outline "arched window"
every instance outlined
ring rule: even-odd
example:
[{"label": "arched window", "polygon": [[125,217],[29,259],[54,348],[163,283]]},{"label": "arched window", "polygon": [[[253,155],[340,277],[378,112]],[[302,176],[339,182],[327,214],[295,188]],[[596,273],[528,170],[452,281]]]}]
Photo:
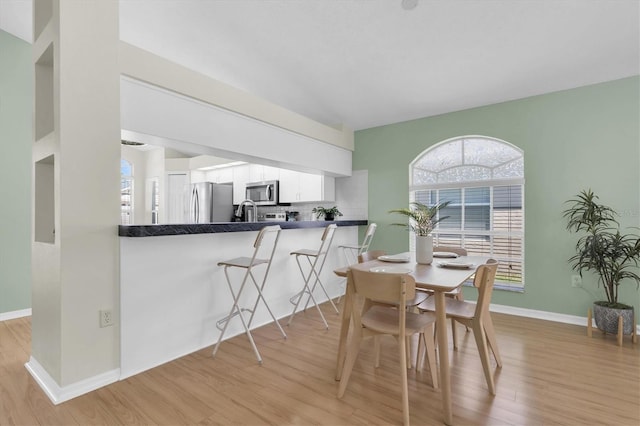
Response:
[{"label": "arched window", "polygon": [[444,141],[422,152],[410,165],[410,199],[430,205],[440,202],[449,201],[449,205],[440,211],[440,215],[449,217],[440,222],[433,234],[434,244],[460,246],[466,248],[470,255],[490,256],[500,261],[496,282],[497,288],[522,289],[524,285],[524,164],[523,151],[509,143],[498,139],[481,136],[464,136]]},{"label": "arched window", "polygon": [[133,223],[133,185],[134,181],[133,176],[133,167],[131,163],[124,159],[121,159],[121,225],[129,225]]}]

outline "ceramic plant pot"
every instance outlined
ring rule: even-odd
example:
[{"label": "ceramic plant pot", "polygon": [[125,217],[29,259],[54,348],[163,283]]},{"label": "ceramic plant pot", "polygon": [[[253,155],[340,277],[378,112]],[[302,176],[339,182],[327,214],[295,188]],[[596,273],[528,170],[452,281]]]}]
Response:
[{"label": "ceramic plant pot", "polygon": [[617,334],[618,330],[618,319],[621,315],[623,319],[623,335],[629,335],[633,333],[633,327],[635,327],[634,318],[634,311],[633,307],[626,309],[618,309],[600,305],[596,302],[593,306],[593,314],[596,325],[599,330],[612,334]]},{"label": "ceramic plant pot", "polygon": [[422,264],[431,264],[433,260],[433,239],[432,234],[428,236],[416,236],[416,259],[417,263]]}]

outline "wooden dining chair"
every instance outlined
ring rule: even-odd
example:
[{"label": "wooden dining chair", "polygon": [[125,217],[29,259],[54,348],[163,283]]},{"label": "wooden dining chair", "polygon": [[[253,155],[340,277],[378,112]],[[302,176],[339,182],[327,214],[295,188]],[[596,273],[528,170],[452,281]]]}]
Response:
[{"label": "wooden dining chair", "polygon": [[[442,246],[434,245],[433,250],[434,253],[439,252],[449,253],[453,253],[459,256],[467,256],[468,254],[467,250],[461,247],[449,246]],[[452,297],[458,300],[463,300],[463,296],[462,287],[458,287],[458,288],[452,291],[445,294],[448,297]]]},{"label": "wooden dining chair", "polygon": [[[450,246],[434,245],[433,250],[434,253],[439,252],[449,253],[453,253],[459,256],[466,256],[469,254],[465,248],[454,246]],[[455,298],[456,300],[463,301],[464,299],[463,288],[461,286],[453,290],[444,294],[446,297]],[[457,336],[455,320],[451,319],[451,328],[452,332],[453,340],[456,341]],[[466,331],[469,332],[469,327],[465,326]]]},{"label": "wooden dining chair", "polygon": [[[446,316],[454,320],[466,325],[472,329],[481,360],[487,385],[490,393],[495,396],[495,384],[491,370],[488,350],[490,347],[499,369],[502,365],[494,329],[489,310],[490,303],[498,265],[498,261],[491,259],[484,264],[479,265],[476,270],[473,285],[478,289],[478,299],[476,304],[452,299],[446,299]],[[435,304],[432,299],[428,299],[417,308],[422,312],[431,313],[435,312]],[[458,348],[454,338],[454,349]]]},{"label": "wooden dining chair", "polygon": [[[344,394],[360,349],[361,342],[365,338],[378,335],[395,335],[399,348],[400,374],[402,389],[403,424],[409,425],[409,412],[407,374],[407,355],[406,338],[418,334],[424,337],[425,332],[432,336],[435,320],[435,313],[419,314],[394,307],[404,305],[415,296],[415,281],[413,277],[407,274],[385,273],[355,270],[351,269],[348,273],[348,279],[352,281],[355,294],[369,300],[377,300],[390,306],[374,305],[363,314],[357,309],[353,310],[354,329],[347,346],[347,354],[338,391],[338,398],[342,398]],[[426,343],[426,357],[429,364],[432,382],[435,389],[437,386],[437,374],[435,362],[435,346],[432,339],[423,339]]]},{"label": "wooden dining chair", "polygon": [[[421,291],[416,291],[415,297],[405,302],[406,309],[412,312],[418,312],[417,306],[424,302],[430,295],[429,293]],[[376,259],[381,256],[387,255],[387,252],[383,250],[372,250],[374,251],[363,252],[358,255],[358,263],[362,263]],[[380,341],[379,336],[374,337],[375,357],[375,367],[379,367],[380,351]],[[407,352],[407,362],[408,368],[412,368],[411,359],[411,339],[407,338],[407,346],[409,349]],[[364,304],[362,311],[365,311],[375,304],[381,304],[391,306],[377,301],[367,300]],[[419,355],[416,359],[420,359]]]},{"label": "wooden dining chair", "polygon": [[358,263],[362,263],[370,261],[375,260],[379,257],[387,254],[387,252],[383,250],[371,250],[373,251],[368,251],[360,253],[359,252],[358,259]]}]

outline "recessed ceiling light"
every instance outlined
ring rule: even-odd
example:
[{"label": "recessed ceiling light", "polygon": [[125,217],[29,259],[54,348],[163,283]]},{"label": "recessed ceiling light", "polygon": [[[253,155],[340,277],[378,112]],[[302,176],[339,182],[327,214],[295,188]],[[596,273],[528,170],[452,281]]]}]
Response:
[{"label": "recessed ceiling light", "polygon": [[121,144],[123,145],[134,146],[143,146],[147,144],[139,142],[126,140],[121,140]]}]

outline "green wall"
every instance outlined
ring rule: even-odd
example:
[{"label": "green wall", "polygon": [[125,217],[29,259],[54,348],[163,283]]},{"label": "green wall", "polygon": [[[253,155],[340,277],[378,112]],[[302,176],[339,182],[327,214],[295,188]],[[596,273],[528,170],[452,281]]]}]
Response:
[{"label": "green wall", "polygon": [[32,123],[32,87],[33,81],[31,51],[31,44],[0,30],[0,223],[0,314],[31,308],[31,161]]},{"label": "green wall", "polygon": [[[502,139],[524,149],[525,160],[525,293],[495,291],[492,303],[585,317],[592,301],[604,299],[604,293],[593,276],[584,276],[582,289],[571,288],[570,278],[573,273],[566,260],[572,255],[577,238],[566,231],[562,213],[565,201],[583,189],[592,188],[602,201],[619,211],[622,226],[640,226],[640,76],[600,84],[395,124],[359,131],[355,134],[354,170],[367,169],[369,177],[369,220],[379,225],[372,247],[393,253],[408,250],[408,234],[400,228],[388,226],[394,218],[386,211],[408,205],[408,164],[430,146],[455,136],[482,135]],[[640,294],[632,283],[621,285],[620,301],[634,306],[638,313]],[[465,289],[465,296],[473,299],[473,289]]]}]

